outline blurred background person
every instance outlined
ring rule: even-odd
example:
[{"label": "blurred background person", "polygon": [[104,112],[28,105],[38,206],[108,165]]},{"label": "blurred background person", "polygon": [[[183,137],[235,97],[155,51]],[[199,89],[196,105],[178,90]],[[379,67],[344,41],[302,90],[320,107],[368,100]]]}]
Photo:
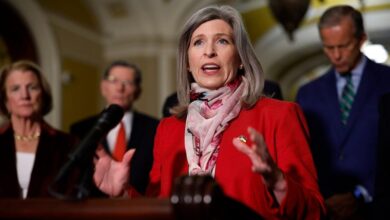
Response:
[{"label": "blurred background person", "polygon": [[[324,204],[317,183],[316,172],[307,141],[308,136],[304,117],[298,105],[294,103],[281,101],[263,96],[264,73],[251,45],[240,16],[236,10],[228,6],[211,6],[202,9],[193,14],[186,23],[180,37],[177,61],[177,70],[179,106],[175,108],[174,117],[165,118],[160,122],[155,139],[154,161],[150,176],[152,178],[146,195],[165,197],[170,196],[175,178],[184,175],[212,175],[226,195],[250,208],[265,219],[319,219],[323,211]],[[128,177],[133,168],[129,163],[132,159],[134,151],[127,151],[122,162],[113,161],[104,151],[99,151],[94,179],[99,188],[112,196],[120,196],[129,188]]]},{"label": "blurred background person", "polygon": [[0,112],[9,119],[0,129],[0,165],[2,169],[0,176],[0,198],[18,198],[49,197],[48,186],[52,183],[60,168],[68,158],[69,153],[75,145],[75,138],[52,127],[42,118],[52,110],[52,98],[50,88],[40,69],[35,63],[26,60],[22,60],[5,66],[1,69],[0,82]]},{"label": "blurred background person", "polygon": [[325,197],[331,219],[372,219],[371,203],[374,195],[375,175],[378,133],[378,103],[381,96],[385,93],[390,91],[390,67],[376,63],[362,54],[361,48],[367,37],[364,27],[361,13],[349,5],[339,5],[330,8],[325,11],[320,20],[318,26],[324,52],[333,66],[323,76],[301,87],[297,96],[297,102],[301,105],[307,119],[312,139],[312,147],[316,164],[318,169],[320,189]]},{"label": "blurred background person", "polygon": [[[100,86],[101,93],[105,100],[107,106],[112,104],[116,104],[122,107],[125,113],[120,123],[109,132],[106,137],[102,139],[102,144],[107,151],[117,160],[122,160],[123,154],[129,149],[137,149],[131,164],[132,168],[130,176],[131,181],[131,185],[135,188],[138,193],[144,193],[147,185],[149,172],[152,166],[153,158],[153,145],[155,133],[158,124],[158,120],[152,117],[136,111],[133,107],[133,103],[138,99],[141,93],[141,86],[142,78],[141,71],[136,65],[120,60],[111,63],[104,71]],[[77,136],[81,139],[89,132],[98,120],[99,115],[94,115],[73,124],[70,129],[71,133]]]}]

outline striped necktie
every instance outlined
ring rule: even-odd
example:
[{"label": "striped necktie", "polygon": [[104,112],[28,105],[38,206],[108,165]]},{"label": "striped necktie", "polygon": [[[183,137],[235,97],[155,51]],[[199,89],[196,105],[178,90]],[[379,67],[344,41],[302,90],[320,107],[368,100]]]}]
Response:
[{"label": "striped necktie", "polygon": [[354,90],[354,86],[352,82],[352,74],[350,73],[349,73],[341,75],[346,78],[346,83],[343,89],[341,96],[340,102],[341,116],[341,120],[344,125],[346,125],[348,120],[349,115],[354,99],[355,94]]}]

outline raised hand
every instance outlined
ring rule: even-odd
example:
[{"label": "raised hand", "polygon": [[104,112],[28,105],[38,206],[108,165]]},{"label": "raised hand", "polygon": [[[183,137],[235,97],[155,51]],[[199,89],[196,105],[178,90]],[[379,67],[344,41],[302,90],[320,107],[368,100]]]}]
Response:
[{"label": "raised hand", "polygon": [[129,186],[130,162],[134,154],[135,149],[131,149],[127,151],[123,157],[122,161],[115,161],[111,156],[106,153],[104,149],[101,148],[97,150],[97,157],[94,162],[95,164],[95,170],[93,178],[96,185],[100,190],[111,196],[118,196],[122,195]]},{"label": "raised hand", "polygon": [[282,200],[285,196],[287,191],[287,184],[284,178],[283,173],[278,167],[270,155],[265,142],[263,136],[254,129],[249,126],[248,131],[249,137],[253,144],[249,147],[246,143],[245,138],[241,137],[234,138],[233,141],[234,146],[240,151],[248,156],[252,162],[252,171],[261,174],[265,183],[268,187],[270,191],[272,191],[280,204]]}]

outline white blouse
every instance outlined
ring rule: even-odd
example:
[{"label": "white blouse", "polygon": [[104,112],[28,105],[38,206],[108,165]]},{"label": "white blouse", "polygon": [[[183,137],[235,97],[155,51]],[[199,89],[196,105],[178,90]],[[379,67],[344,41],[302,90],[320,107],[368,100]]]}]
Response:
[{"label": "white blouse", "polygon": [[31,174],[34,163],[35,158],[35,154],[31,153],[19,152],[16,153],[17,165],[17,172],[19,184],[21,188],[23,194],[23,198],[26,198],[30,181]]}]

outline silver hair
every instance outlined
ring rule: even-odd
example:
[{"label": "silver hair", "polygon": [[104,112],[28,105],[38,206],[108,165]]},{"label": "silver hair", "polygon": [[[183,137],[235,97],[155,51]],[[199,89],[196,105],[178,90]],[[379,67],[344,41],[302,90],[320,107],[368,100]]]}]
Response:
[{"label": "silver hair", "polygon": [[260,63],[255,53],[244,26],[239,12],[235,9],[229,6],[209,6],[201,9],[191,16],[185,24],[180,37],[177,55],[177,89],[179,104],[173,111],[176,116],[181,117],[186,113],[187,107],[190,101],[190,85],[194,80],[191,74],[188,70],[188,50],[193,32],[202,24],[211,20],[221,19],[231,26],[233,30],[233,39],[240,59],[244,69],[237,70],[239,75],[244,75],[248,80],[248,90],[242,100],[245,107],[250,108],[255,104],[261,95],[263,90],[265,77]]}]

